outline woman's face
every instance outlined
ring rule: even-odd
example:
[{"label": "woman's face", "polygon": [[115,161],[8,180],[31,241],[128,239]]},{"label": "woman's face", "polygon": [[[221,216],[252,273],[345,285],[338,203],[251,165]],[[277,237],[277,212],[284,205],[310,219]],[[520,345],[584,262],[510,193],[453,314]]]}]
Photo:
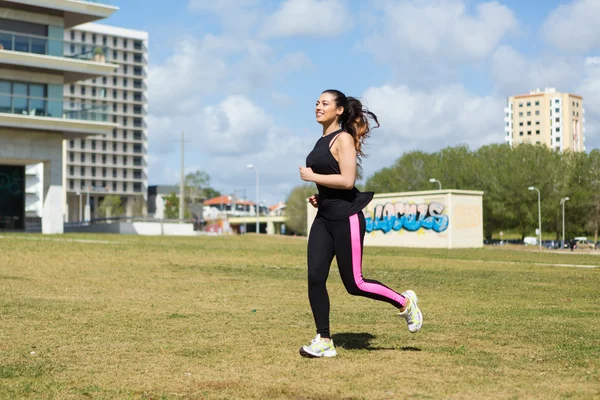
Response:
[{"label": "woman's face", "polygon": [[342,115],[343,111],[343,107],[336,106],[335,100],[334,96],[330,93],[325,93],[320,94],[321,95],[316,103],[316,107],[315,111],[316,115],[316,121],[323,125],[329,125]]}]

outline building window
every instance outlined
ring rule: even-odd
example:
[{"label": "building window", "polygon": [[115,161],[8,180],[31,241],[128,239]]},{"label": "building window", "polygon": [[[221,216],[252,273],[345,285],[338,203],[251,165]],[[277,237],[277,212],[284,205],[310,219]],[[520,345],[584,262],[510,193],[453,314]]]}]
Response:
[{"label": "building window", "polygon": [[74,169],[73,165],[72,167],[71,165],[69,169],[69,174],[72,176],[75,174]]},{"label": "building window", "polygon": [[527,116],[531,116],[531,112],[529,110],[527,113]]},{"label": "building window", "polygon": [[[112,162],[113,160],[113,165],[116,165],[117,163],[117,157],[113,155]],[[116,171],[112,171],[114,172],[113,176],[116,177]]]},{"label": "building window", "polygon": [[128,67],[127,65],[123,65],[123,72],[124,74],[128,74]]},{"label": "building window", "polygon": [[107,159],[106,155],[102,155],[102,163],[105,164],[106,164],[107,160]]},{"label": "building window", "polygon": [[107,37],[105,36],[103,36],[102,39],[103,46],[106,46],[107,44]]},{"label": "building window", "polygon": [[74,153],[70,153],[69,156],[71,162],[74,162]]},{"label": "building window", "polygon": [[123,99],[126,100],[127,100],[128,93],[125,89],[123,92]]},{"label": "building window", "polygon": [[558,113],[560,112],[560,109],[559,108],[555,108],[555,112]]},{"label": "building window", "polygon": [[75,146],[74,140],[71,139],[69,142],[69,146],[70,148],[74,148]]},{"label": "building window", "polygon": [[127,126],[128,120],[126,117],[123,117],[123,126]]},{"label": "building window", "polygon": [[128,131],[127,130],[123,130],[123,139],[127,139],[128,133]]},{"label": "building window", "polygon": [[113,77],[113,86],[117,86],[117,77]]},{"label": "building window", "polygon": [[123,87],[127,87],[128,85],[128,80],[129,79],[125,78],[123,80]]},{"label": "building window", "polygon": [[525,123],[521,122],[520,121],[519,126],[523,126],[524,124]]},{"label": "building window", "polygon": [[92,90],[92,96],[95,97],[97,96],[97,91],[95,87],[93,87]]},{"label": "building window", "polygon": [[94,167],[91,168],[91,173],[92,177],[95,177],[96,175],[96,168]]},{"label": "building window", "polygon": [[560,137],[556,137],[555,142],[560,142],[561,137],[560,139]]},{"label": "building window", "polygon": [[113,112],[117,112],[117,104],[115,103],[113,103],[113,107],[111,108],[113,108]]},{"label": "building window", "polygon": [[117,130],[115,129],[113,129],[112,135],[115,140],[117,136]]},{"label": "building window", "polygon": [[123,55],[123,60],[126,61],[128,60],[128,56],[127,53],[124,52]]},{"label": "building window", "polygon": [[113,47],[117,47],[117,39],[115,36],[113,39]]},{"label": "building window", "polygon": [[106,177],[107,173],[107,169],[106,168],[102,168],[102,177]]},{"label": "building window", "polygon": [[80,142],[80,147],[81,149],[85,149],[85,140],[82,139]]},{"label": "building window", "polygon": [[142,179],[142,171],[140,170],[134,170],[133,173],[133,178],[136,179]]},{"label": "building window", "polygon": [[70,85],[70,93],[73,94],[75,93],[75,87],[74,85]]},{"label": "building window", "polygon": [[80,91],[82,96],[84,96],[86,94],[86,90],[85,86],[81,86]]},{"label": "building window", "polygon": [[80,161],[83,162],[85,162],[85,153],[81,153],[80,157]]},{"label": "building window", "polygon": [[523,136],[523,131],[520,131],[519,135],[522,136]]},{"label": "building window", "polygon": [[124,177],[122,178],[127,178],[127,170],[123,170],[122,176]]},{"label": "building window", "polygon": [[86,40],[86,35],[85,33],[81,33],[81,38],[82,42],[85,42]]},{"label": "building window", "polygon": [[73,191],[74,187],[74,182],[73,180],[69,180],[69,185],[70,189],[72,189]]},{"label": "building window", "polygon": [[535,113],[536,116],[539,116],[540,115],[540,111],[538,110],[536,110]]},{"label": "building window", "polygon": [[126,48],[128,47],[128,41],[127,39],[123,39],[123,47]]},{"label": "building window", "polygon": [[530,107],[531,106],[531,102],[527,102],[527,107]]},{"label": "building window", "polygon": [[112,173],[113,178],[116,178],[117,176],[117,172],[115,168],[114,170],[113,168]]},{"label": "building window", "polygon": [[555,117],[555,122],[558,122],[556,123],[560,122],[560,118],[558,116],[556,119]]},{"label": "building window", "polygon": [[95,45],[97,41],[97,36],[96,34],[92,34],[92,41]]},{"label": "building window", "polygon": [[104,140],[102,143],[102,150],[105,151],[106,151],[106,143]]},{"label": "building window", "polygon": [[92,163],[96,163],[96,154],[92,154]]},{"label": "building window", "polygon": [[113,50],[113,59],[116,60],[117,58],[117,51],[115,50]]},{"label": "building window", "polygon": [[540,125],[540,121],[536,121],[536,125]]},{"label": "building window", "polygon": [[142,48],[142,42],[140,41],[134,41],[134,49],[137,50],[141,50]]},{"label": "building window", "polygon": [[536,141],[536,144],[540,144],[540,141]]},{"label": "building window", "polygon": [[558,104],[559,103],[559,99],[555,99],[555,104]]},{"label": "building window", "polygon": [[527,121],[527,125],[530,126],[531,126],[531,121]]},{"label": "building window", "polygon": [[127,108],[127,104],[123,104],[123,112],[126,113],[128,112]]},{"label": "building window", "polygon": [[113,181],[112,188],[113,192],[116,192],[117,190],[117,184],[114,182]]},{"label": "building window", "polygon": [[540,134],[540,130],[536,130],[536,135],[539,135]]},{"label": "building window", "polygon": [[123,165],[127,165],[127,161],[128,157],[124,156],[123,159]]},{"label": "building window", "polygon": [[85,167],[80,167],[80,175],[81,177],[85,176]]},{"label": "building window", "polygon": [[117,150],[117,143],[115,142],[113,142],[113,152],[116,152]]},{"label": "building window", "polygon": [[135,183],[134,182],[133,187],[134,192],[141,192],[142,190],[141,184],[139,183]]},{"label": "building window", "polygon": [[117,90],[114,90],[113,88],[113,99],[116,99],[117,97]]},{"label": "building window", "polygon": [[71,30],[70,35],[72,41],[75,40],[75,33],[76,32],[72,31]]},{"label": "building window", "polygon": [[528,130],[527,135],[531,135],[531,131],[529,131]]},{"label": "building window", "polygon": [[127,182],[123,183],[123,191],[126,192],[127,192],[128,188],[127,190],[127,183],[125,183]]},{"label": "building window", "polygon": [[556,127],[555,130],[556,132],[560,132],[560,127]]},{"label": "building window", "polygon": [[537,100],[535,103],[535,106],[539,106],[540,104],[539,100],[538,102]]},{"label": "building window", "polygon": [[523,108],[521,107],[523,107],[523,103],[519,103],[519,107]]},{"label": "building window", "polygon": [[519,112],[519,117],[523,117],[523,112]]}]

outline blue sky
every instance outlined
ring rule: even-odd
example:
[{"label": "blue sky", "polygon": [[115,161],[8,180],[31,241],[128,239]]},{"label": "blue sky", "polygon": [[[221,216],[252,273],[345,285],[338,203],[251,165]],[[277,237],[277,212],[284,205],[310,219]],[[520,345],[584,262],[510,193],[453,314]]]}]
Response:
[{"label": "blue sky", "polygon": [[179,180],[179,131],[186,131],[186,171],[205,170],[211,177],[211,185],[226,194],[245,190],[248,198],[255,200],[254,172],[245,168],[250,163],[259,166],[261,201],[271,204],[284,199],[292,188],[301,183],[297,169],[322,132],[314,120],[314,103],[323,89],[334,88],[361,99],[379,116],[382,127],[372,133],[363,166],[366,177],[391,164],[406,151],[414,150],[431,151],[464,143],[475,149],[483,145],[503,142],[503,109],[508,95],[523,94],[534,88],[554,87],[560,91],[583,95],[586,112],[586,150],[600,147],[600,58],[596,58],[600,47],[600,0],[557,1],[380,0],[173,0],[168,8],[159,0],[112,0],[120,9],[105,24],[149,31],[149,184],[175,184]]}]

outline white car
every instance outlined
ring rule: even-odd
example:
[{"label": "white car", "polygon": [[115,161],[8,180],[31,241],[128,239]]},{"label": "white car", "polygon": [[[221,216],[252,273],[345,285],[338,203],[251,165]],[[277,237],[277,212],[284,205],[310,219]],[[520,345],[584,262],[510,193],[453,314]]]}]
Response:
[{"label": "white car", "polygon": [[536,237],[525,237],[523,242],[524,242],[525,245],[538,245],[538,241]]}]

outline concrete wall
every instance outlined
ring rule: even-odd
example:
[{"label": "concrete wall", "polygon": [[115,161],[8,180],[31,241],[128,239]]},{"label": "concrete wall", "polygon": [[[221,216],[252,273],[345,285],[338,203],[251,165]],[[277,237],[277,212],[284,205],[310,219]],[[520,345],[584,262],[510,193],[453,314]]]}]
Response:
[{"label": "concrete wall", "polygon": [[[483,227],[482,200],[483,192],[451,190],[432,191],[378,194],[374,198],[364,210],[366,225],[365,246],[387,246],[433,248],[476,248],[483,247]],[[309,231],[318,210],[307,203],[307,214]]]},{"label": "concrete wall", "polygon": [[70,233],[104,233],[131,234],[157,236],[163,235],[170,236],[197,236],[198,234],[193,228],[193,224],[164,223],[156,222],[122,222],[120,223],[109,223],[93,224],[85,226],[71,227],[66,227],[65,232]]}]

